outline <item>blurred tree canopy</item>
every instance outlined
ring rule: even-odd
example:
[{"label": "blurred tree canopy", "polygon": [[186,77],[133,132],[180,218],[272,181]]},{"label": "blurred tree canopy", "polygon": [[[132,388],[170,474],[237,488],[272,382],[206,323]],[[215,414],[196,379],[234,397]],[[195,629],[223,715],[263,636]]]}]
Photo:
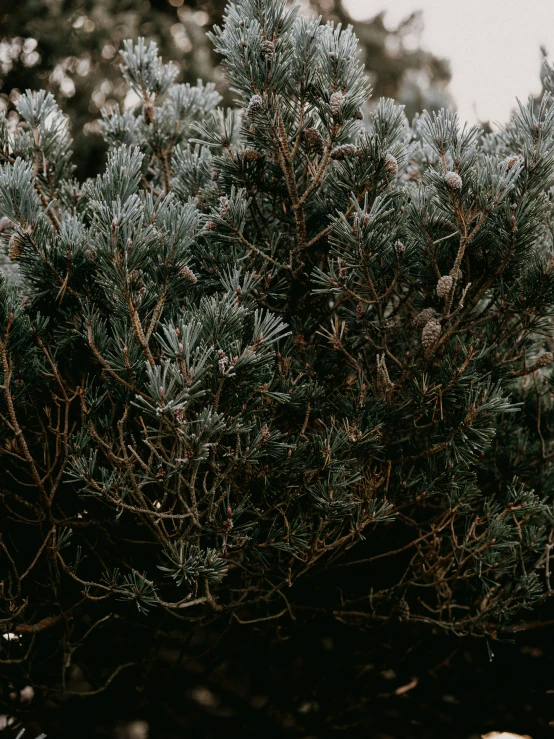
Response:
[{"label": "blurred tree canopy", "polygon": [[[141,35],[157,41],[163,57],[173,59],[181,67],[181,81],[195,82],[197,78],[215,81],[220,92],[231,102],[222,70],[205,37],[206,27],[221,21],[226,0],[19,0],[0,0],[0,109],[15,117],[14,101],[22,90],[43,88],[52,91],[72,121],[72,132],[80,158],[77,162],[79,177],[96,174],[103,167],[105,147],[97,123],[102,108],[133,104],[133,100],[125,100],[126,88],[120,81],[118,53],[122,39]],[[320,14],[327,20],[353,25],[362,45],[365,63],[374,88],[374,101],[383,96],[392,97],[404,104],[409,118],[419,110],[452,105],[447,88],[450,77],[449,64],[420,48],[421,13],[414,13],[392,30],[385,23],[384,12],[365,22],[354,22],[340,0],[303,0],[308,14]],[[71,106],[64,104],[71,97]]]}]

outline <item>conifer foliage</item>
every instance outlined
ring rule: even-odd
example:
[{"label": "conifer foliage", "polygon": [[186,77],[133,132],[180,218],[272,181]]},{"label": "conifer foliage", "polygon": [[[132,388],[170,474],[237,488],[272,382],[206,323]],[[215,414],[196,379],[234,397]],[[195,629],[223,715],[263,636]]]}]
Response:
[{"label": "conifer foliage", "polygon": [[[553,413],[552,386],[554,289],[551,180],[554,174],[554,109],[550,98],[520,106],[504,130],[485,136],[445,111],[407,122],[401,108],[383,99],[365,121],[361,112],[370,95],[353,31],[307,19],[283,0],[237,0],[211,35],[237,98],[237,108],[223,111],[213,86],[177,84],[177,68],[161,61],[154,43],[126,43],[121,73],[143,103],[134,111],[105,114],[102,129],[111,149],[104,174],[81,184],[73,179],[69,127],[50,94],[27,92],[17,104],[23,123],[14,131],[0,120],[0,217],[4,217],[4,248],[18,268],[18,281],[0,285],[1,573],[2,673],[10,685],[36,684],[60,690],[89,640],[102,655],[87,677],[96,690],[125,666],[99,636],[115,621],[193,630],[206,619],[253,621],[295,617],[298,593],[318,572],[344,571],[344,588],[328,593],[325,607],[362,626],[389,621],[429,623],[451,634],[493,635],[510,629],[522,609],[541,604],[551,593]],[[141,662],[140,639],[130,662]],[[300,614],[317,607],[303,599]]]}]

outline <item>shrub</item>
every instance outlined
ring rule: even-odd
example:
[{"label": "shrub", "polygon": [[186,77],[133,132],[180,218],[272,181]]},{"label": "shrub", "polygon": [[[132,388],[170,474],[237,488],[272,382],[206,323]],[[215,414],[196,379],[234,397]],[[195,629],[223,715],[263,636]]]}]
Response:
[{"label": "shrub", "polygon": [[[6,250],[18,269],[18,282],[0,285],[2,572],[3,672],[6,686],[36,685],[62,691],[74,664],[81,665],[92,688],[105,687],[122,668],[148,659],[143,628],[162,637],[169,628],[192,632],[207,621],[269,622],[322,608],[365,626],[395,620],[427,623],[451,633],[494,637],[511,629],[519,614],[549,596],[553,474],[552,323],[554,288],[550,181],[554,172],[554,109],[549,98],[520,107],[502,131],[484,136],[477,127],[461,128],[455,113],[424,114],[409,127],[401,108],[383,99],[364,121],[362,111],[370,95],[352,31],[306,19],[282,0],[237,0],[211,35],[237,97],[237,110],[220,110],[213,86],[176,84],[177,68],[161,62],[154,44],[126,42],[123,54],[123,77],[143,103],[137,110],[103,115],[103,131],[111,150],[104,174],[81,185],[73,179],[68,125],[50,94],[27,92],[17,105],[23,123],[13,131],[1,120],[0,213]],[[314,574],[344,572],[344,580],[313,603],[304,590]]]}]

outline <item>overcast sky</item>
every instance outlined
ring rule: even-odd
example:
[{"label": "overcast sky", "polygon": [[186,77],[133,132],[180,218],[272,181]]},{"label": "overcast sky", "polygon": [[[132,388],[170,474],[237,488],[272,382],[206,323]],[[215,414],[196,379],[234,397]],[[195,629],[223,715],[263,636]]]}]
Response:
[{"label": "overcast sky", "polygon": [[424,24],[422,45],[437,55],[450,59],[452,70],[451,89],[456,101],[461,118],[475,123],[476,119],[505,122],[517,96],[524,101],[529,94],[540,92],[540,46],[545,45],[550,62],[554,61],[554,0],[345,0],[345,4],[353,17],[360,19],[371,17],[383,10],[387,12],[386,21],[393,26],[414,10],[422,9]]}]

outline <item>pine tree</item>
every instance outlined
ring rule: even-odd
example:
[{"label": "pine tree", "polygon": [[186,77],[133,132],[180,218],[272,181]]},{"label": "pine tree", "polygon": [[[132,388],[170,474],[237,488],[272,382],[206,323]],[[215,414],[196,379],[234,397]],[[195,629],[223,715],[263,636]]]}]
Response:
[{"label": "pine tree", "polygon": [[[554,173],[554,110],[551,97],[520,107],[504,130],[484,136],[448,112],[421,115],[410,127],[401,108],[383,99],[366,121],[359,115],[370,94],[352,29],[307,19],[283,0],[237,0],[209,36],[224,62],[238,106],[223,110],[213,86],[176,84],[176,66],[163,63],[154,44],[126,42],[122,55],[123,78],[142,101],[134,113],[106,112],[102,126],[111,151],[104,174],[80,184],[74,179],[68,123],[50,94],[29,92],[17,104],[22,123],[15,132],[1,121],[0,213],[5,250],[18,267],[19,283],[0,285],[2,572],[3,673],[6,685],[36,684],[61,691],[88,643],[87,678],[94,688],[108,685],[119,671],[144,659],[144,626],[157,634],[178,627],[189,633],[208,620],[278,623],[278,617],[324,608],[355,624],[425,623],[449,633],[492,637],[509,632],[522,610],[539,605],[550,595],[553,472],[552,323],[554,288],[550,182]],[[314,576],[345,572],[344,581],[316,604],[302,595]],[[117,618],[127,625],[116,646],[107,637]]]}]

